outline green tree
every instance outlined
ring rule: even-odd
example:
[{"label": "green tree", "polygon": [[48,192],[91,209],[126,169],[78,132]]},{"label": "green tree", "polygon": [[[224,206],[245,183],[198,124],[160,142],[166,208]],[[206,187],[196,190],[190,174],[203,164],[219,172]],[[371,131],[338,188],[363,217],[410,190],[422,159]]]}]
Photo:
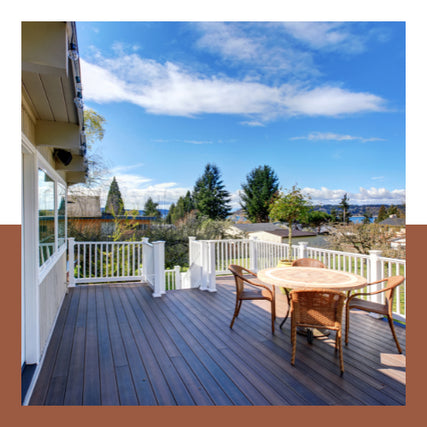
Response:
[{"label": "green tree", "polygon": [[269,205],[279,188],[279,184],[278,177],[270,166],[264,165],[253,169],[246,177],[247,182],[241,185],[243,190],[240,194],[241,200],[241,206],[245,212],[249,220],[254,223],[259,222],[269,222]]},{"label": "green tree", "polygon": [[386,219],[388,216],[386,207],[383,205],[381,205],[379,209],[376,221],[378,223]]},{"label": "green tree", "polygon": [[365,224],[370,224],[372,221],[372,216],[373,218],[372,212],[368,209],[366,209],[363,214],[363,218],[362,223]]},{"label": "green tree", "polygon": [[161,213],[158,209],[159,204],[154,202],[151,197],[149,197],[146,202],[144,206],[144,215],[147,216],[152,216],[156,218],[158,221],[161,217]]},{"label": "green tree", "polygon": [[196,181],[193,192],[194,207],[198,210],[199,214],[215,220],[220,219],[224,219],[230,214],[230,194],[225,189],[225,187],[221,179],[220,171],[216,165],[207,163],[203,175]]},{"label": "green tree", "polygon": [[104,137],[105,133],[105,129],[106,119],[101,115],[93,110],[89,108],[85,108],[83,113],[84,119],[84,125],[87,144],[87,148],[91,149],[96,142],[97,141],[101,141]]},{"label": "green tree", "polygon": [[308,213],[307,222],[310,226],[316,227],[317,231],[319,232],[321,225],[328,223],[333,221],[333,216],[323,211],[313,210]]},{"label": "green tree", "polygon": [[85,108],[83,113],[84,121],[84,129],[86,137],[87,151],[86,155],[88,162],[88,175],[86,185],[88,187],[98,186],[104,182],[106,176],[108,176],[108,169],[102,156],[99,151],[98,143],[102,141],[105,134],[106,119],[101,115],[92,109],[88,108]]},{"label": "green tree", "polygon": [[105,213],[115,215],[113,216],[123,215],[125,212],[124,208],[124,204],[118,184],[114,176],[109,189],[109,190],[105,207]]},{"label": "green tree", "polygon": [[339,205],[340,210],[341,208],[340,217],[340,221],[344,223],[348,223],[350,222],[349,203],[348,203],[350,199],[349,198],[347,194],[348,193],[345,193]]},{"label": "green tree", "polygon": [[338,222],[338,213],[336,208],[334,207],[331,208],[331,212],[330,214],[332,218],[333,223],[334,222]]},{"label": "green tree", "polygon": [[286,193],[280,192],[279,194],[270,206],[270,217],[276,221],[283,221],[288,223],[289,233],[288,241],[290,249],[292,246],[292,231],[293,225],[296,221],[307,222],[308,214],[311,207],[308,196],[304,196],[300,188],[294,185],[290,191],[289,189]]},{"label": "green tree", "polygon": [[169,208],[168,213],[166,216],[165,221],[168,224],[173,224],[173,217],[175,210],[175,205],[176,204],[172,203]]}]

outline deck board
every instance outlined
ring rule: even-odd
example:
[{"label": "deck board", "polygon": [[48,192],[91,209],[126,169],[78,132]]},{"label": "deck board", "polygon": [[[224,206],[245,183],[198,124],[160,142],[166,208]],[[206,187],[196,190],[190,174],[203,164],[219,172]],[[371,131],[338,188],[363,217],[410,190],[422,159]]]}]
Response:
[{"label": "deck board", "polygon": [[[291,366],[290,320],[280,330],[279,325],[286,310],[286,298],[278,292],[276,332],[271,334],[269,306],[263,301],[245,301],[232,330],[229,326],[234,308],[235,292],[232,277],[217,277],[218,292],[212,293],[195,290],[171,291],[159,298],[153,298],[151,290],[146,284],[116,284],[73,287],[66,296],[30,400],[30,405],[178,405],[182,406],[227,405],[249,406],[254,405],[406,405],[405,355],[398,354],[387,323],[373,318],[366,313],[356,311],[351,313],[349,345],[344,347],[345,374],[340,377],[338,358],[334,350],[334,335],[316,340],[311,346],[302,335],[297,337],[296,365]],[[396,327],[401,347],[405,348],[406,329]]]}]

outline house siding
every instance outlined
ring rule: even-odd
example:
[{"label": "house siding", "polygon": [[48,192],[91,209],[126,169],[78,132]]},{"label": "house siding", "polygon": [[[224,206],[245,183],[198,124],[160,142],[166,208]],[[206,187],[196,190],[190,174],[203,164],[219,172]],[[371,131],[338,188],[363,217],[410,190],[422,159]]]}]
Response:
[{"label": "house siding", "polygon": [[40,329],[40,354],[43,354],[46,345],[55,320],[65,294],[67,290],[66,275],[66,252],[64,252],[59,259],[51,269],[47,275],[39,285],[39,293],[40,309],[39,313]]}]

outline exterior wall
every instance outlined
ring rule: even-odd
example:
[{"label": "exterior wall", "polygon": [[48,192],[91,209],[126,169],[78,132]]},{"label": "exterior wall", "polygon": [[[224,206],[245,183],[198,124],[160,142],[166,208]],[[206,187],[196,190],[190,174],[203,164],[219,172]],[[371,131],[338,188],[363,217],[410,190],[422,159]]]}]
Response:
[{"label": "exterior wall", "polygon": [[42,354],[46,345],[55,320],[67,289],[66,276],[66,252],[65,250],[58,260],[40,284],[39,287],[39,293],[40,309],[39,313],[40,331],[40,354]]},{"label": "exterior wall", "polygon": [[[67,288],[66,283],[66,253],[65,248],[55,258],[50,269],[38,284],[40,270],[36,258],[30,262],[27,257],[24,261],[34,266],[33,273],[25,276],[27,284],[22,286],[23,292],[22,299],[29,307],[24,308],[28,314],[22,327],[21,333],[26,336],[25,340],[30,341],[34,344],[33,349],[29,354],[21,354],[21,358],[27,363],[38,363],[38,360],[42,355]],[[23,193],[28,193],[37,189],[37,176],[38,162],[42,156],[54,170],[54,161],[52,157],[52,147],[37,147],[35,138],[36,118],[29,102],[23,93],[21,107],[21,131],[33,147],[32,154],[28,154],[34,161],[35,168],[29,172],[28,176],[34,187]],[[34,195],[35,204],[27,204],[28,200],[24,196],[23,205],[23,210],[26,217],[25,228],[38,222],[37,201],[37,195]],[[32,258],[38,253],[38,226],[34,225],[34,239],[26,242],[26,254]],[[57,174],[64,179],[65,173],[57,170]],[[23,262],[25,256],[25,252],[23,252]]]},{"label": "exterior wall", "polygon": [[[21,122],[21,131],[28,139],[37,149],[38,153],[47,161],[52,168],[55,168],[55,163],[52,156],[53,149],[50,147],[36,147],[36,134],[35,129],[37,120],[31,107],[24,94],[22,95]],[[56,170],[56,172],[65,180],[65,172]]]}]

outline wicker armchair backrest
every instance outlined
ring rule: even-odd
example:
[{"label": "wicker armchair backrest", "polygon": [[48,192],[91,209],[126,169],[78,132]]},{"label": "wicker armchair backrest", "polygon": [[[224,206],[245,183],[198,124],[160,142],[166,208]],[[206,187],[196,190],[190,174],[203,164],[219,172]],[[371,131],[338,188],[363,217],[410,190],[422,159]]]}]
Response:
[{"label": "wicker armchair backrest", "polygon": [[291,311],[297,324],[314,327],[326,327],[335,329],[339,329],[342,322],[342,314],[346,295],[342,292],[329,290],[327,289],[321,289],[317,290],[295,290],[290,292],[291,300]]},{"label": "wicker armchair backrest", "polygon": [[292,266],[305,267],[327,268],[326,267],[321,261],[315,259],[309,258],[299,258],[301,259],[294,260],[291,265]]}]

